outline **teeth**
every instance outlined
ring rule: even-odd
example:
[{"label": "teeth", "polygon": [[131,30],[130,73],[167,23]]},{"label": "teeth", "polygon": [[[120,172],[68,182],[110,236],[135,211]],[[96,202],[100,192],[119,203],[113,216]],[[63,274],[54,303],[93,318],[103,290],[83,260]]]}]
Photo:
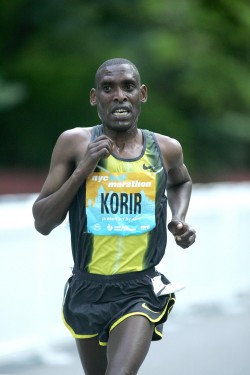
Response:
[{"label": "teeth", "polygon": [[124,109],[118,109],[117,110],[116,109],[114,113],[116,114],[123,113],[128,113],[128,111]]}]

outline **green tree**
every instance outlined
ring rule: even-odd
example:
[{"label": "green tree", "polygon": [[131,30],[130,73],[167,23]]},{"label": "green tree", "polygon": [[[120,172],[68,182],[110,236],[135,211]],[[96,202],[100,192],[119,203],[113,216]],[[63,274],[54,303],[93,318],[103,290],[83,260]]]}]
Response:
[{"label": "green tree", "polygon": [[88,126],[98,122],[96,111],[89,106],[89,91],[93,84],[93,77],[97,67],[107,58],[119,56],[129,58],[137,64],[140,69],[143,80],[149,87],[149,101],[143,108],[139,126],[176,137],[182,143],[189,168],[196,180],[210,180],[220,173],[230,173],[248,169],[250,165],[250,129],[249,125],[250,91],[249,52],[250,26],[250,7],[247,0],[191,0],[165,1],[137,0],[130,2],[123,0],[98,1],[84,2],[80,0],[46,0],[39,2],[28,0],[20,0],[13,2],[2,0],[0,7],[0,51],[1,57],[0,77],[0,100],[1,126],[4,143],[0,150],[1,166],[47,167],[54,142],[63,130],[76,126]]}]

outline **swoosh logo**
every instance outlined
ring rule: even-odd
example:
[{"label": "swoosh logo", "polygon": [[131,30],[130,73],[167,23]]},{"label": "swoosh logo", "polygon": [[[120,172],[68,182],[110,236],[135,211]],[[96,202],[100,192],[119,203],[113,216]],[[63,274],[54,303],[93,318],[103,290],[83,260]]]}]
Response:
[{"label": "swoosh logo", "polygon": [[159,314],[159,312],[154,311],[149,308],[146,304],[147,303],[143,303],[142,306],[144,308],[152,312],[152,313]]},{"label": "swoosh logo", "polygon": [[163,169],[163,167],[162,167],[158,170],[156,171],[153,166],[149,165],[150,166],[146,166],[145,163],[144,163],[142,167],[144,170],[150,170],[156,174],[160,173]]},{"label": "swoosh logo", "polygon": [[146,166],[144,162],[143,167],[143,169],[146,170],[152,169],[150,170],[154,171],[154,169],[151,165],[147,166]]}]

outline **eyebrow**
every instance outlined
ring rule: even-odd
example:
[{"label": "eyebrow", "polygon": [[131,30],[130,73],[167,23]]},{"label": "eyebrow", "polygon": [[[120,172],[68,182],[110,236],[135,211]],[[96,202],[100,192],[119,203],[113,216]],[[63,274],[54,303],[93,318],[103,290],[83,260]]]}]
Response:
[{"label": "eyebrow", "polygon": [[[116,79],[111,77],[103,77],[100,81],[99,79],[99,84],[102,85],[108,83],[112,83],[116,81]],[[135,77],[131,77],[129,78],[125,78],[121,80],[121,82],[126,83],[139,83],[137,79]]]}]

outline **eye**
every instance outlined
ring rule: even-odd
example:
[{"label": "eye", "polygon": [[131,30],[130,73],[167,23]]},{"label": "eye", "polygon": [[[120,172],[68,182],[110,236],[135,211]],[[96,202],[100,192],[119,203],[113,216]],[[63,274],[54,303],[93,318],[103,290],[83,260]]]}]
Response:
[{"label": "eye", "polygon": [[125,85],[125,89],[128,91],[133,91],[135,88],[135,84],[130,82],[127,82]]},{"label": "eye", "polygon": [[103,91],[107,93],[111,91],[112,88],[110,84],[106,83],[108,84],[104,84],[103,87]]}]

